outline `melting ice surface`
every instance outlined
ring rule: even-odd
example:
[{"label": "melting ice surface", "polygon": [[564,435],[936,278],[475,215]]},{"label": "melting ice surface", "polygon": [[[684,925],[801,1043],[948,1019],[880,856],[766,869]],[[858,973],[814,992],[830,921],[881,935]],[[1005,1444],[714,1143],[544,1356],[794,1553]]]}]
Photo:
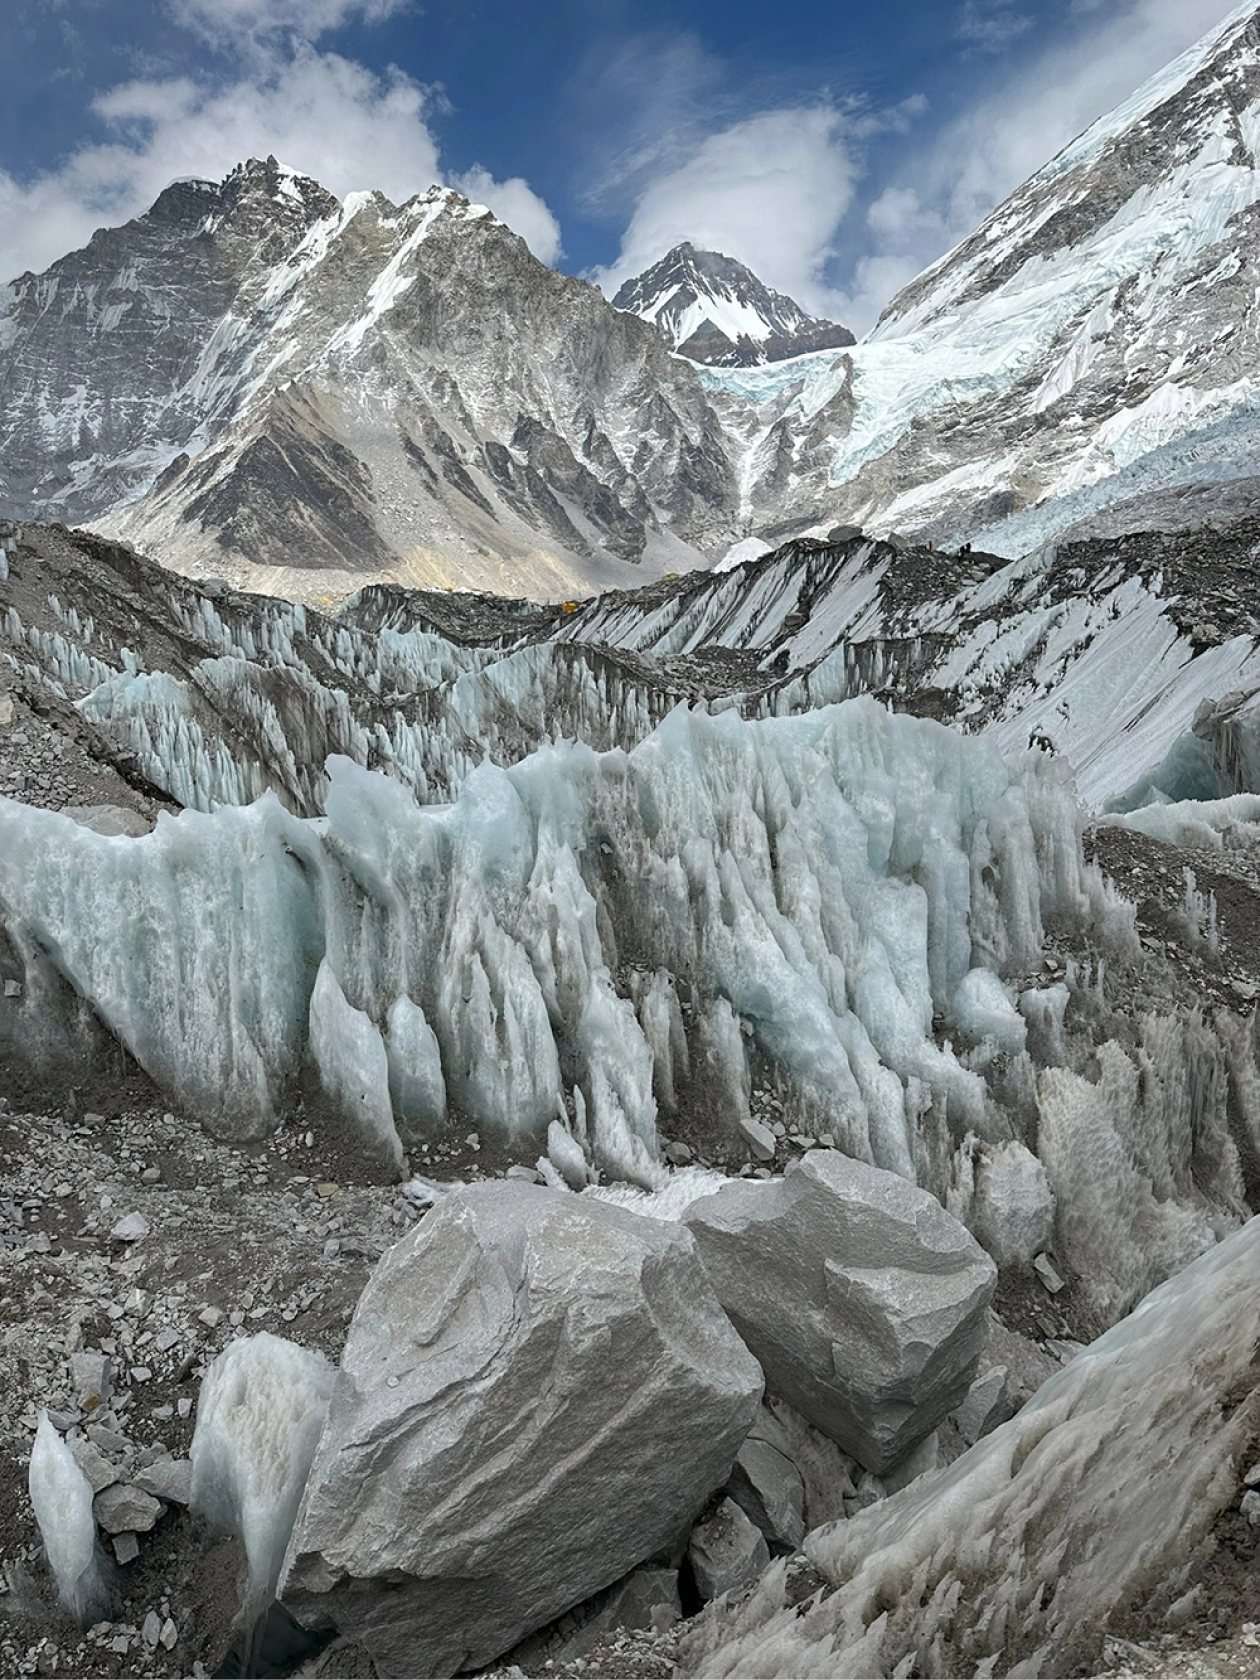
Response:
[{"label": "melting ice surface", "polygon": [[[255,1135],[271,1126],[312,1045],[324,1086],[381,1131],[406,1091],[422,1117],[449,1101],[479,1124],[540,1140],[556,1121],[596,1169],[647,1184],[655,1180],[657,1099],[670,1101],[698,1050],[735,1117],[747,1109],[749,1053],[766,1059],[791,1085],[801,1106],[849,1152],[912,1177],[926,1170],[919,1116],[935,1105],[959,1122],[979,1123],[984,1084],[932,1036],[933,1016],[974,1010],[972,969],[1026,968],[1038,959],[1045,913],[1078,913],[1088,902],[1071,787],[1048,762],[1031,757],[1012,767],[988,744],[860,700],[807,715],[754,722],[679,709],[631,752],[548,746],[509,770],[481,765],[450,806],[421,808],[398,782],[334,758],[325,820],[295,819],[269,794],[249,806],[165,818],[142,840],[106,840],[56,814],[0,801],[0,894],[33,966],[66,979],[152,1075],[222,1130]],[[40,1032],[36,1007],[10,1018],[11,1034]]]},{"label": "melting ice surface", "polygon": [[[977,1230],[1013,1223],[1042,1232],[1058,1198],[1060,1255],[1089,1278],[1102,1310],[1122,1309],[1246,1213],[1239,1149],[1260,1147],[1260,1077],[1249,1041],[1197,1019],[1139,1020],[1136,1047],[1104,1042],[1088,1079],[1063,1052],[1069,987],[1042,983],[1042,934],[1051,921],[1132,939],[1131,919],[1082,860],[1075,793],[1059,762],[1037,752],[1004,758],[995,744],[859,699],[796,716],[751,720],[679,707],[630,751],[550,744],[509,768],[480,764],[449,805],[422,806],[398,780],[333,757],[324,817],[296,818],[270,793],[251,804],[164,818],[142,839],[102,837],[59,814],[0,800],[0,904],[25,976],[20,997],[0,1000],[0,1043],[35,1061],[81,1054],[85,1007],[174,1099],[223,1137],[262,1136],[315,1084],[332,1113],[398,1166],[404,1151],[467,1122],[574,1190],[601,1180],[662,1187],[657,1120],[701,1113],[733,1145],[753,1087],[773,1090],[799,1129],[927,1187]],[[998,1172],[993,1151],[1010,1144],[1009,1173]],[[1242,1091],[1237,1115],[1212,1093]],[[1078,977],[1073,1008],[1093,1007]]]}]

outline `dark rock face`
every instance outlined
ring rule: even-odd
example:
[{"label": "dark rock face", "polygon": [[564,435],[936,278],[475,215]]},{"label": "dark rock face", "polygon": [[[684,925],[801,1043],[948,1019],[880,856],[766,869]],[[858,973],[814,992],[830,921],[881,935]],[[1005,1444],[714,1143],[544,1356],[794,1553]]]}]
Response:
[{"label": "dark rock face", "polygon": [[811,316],[792,299],[764,285],[747,266],[718,252],[698,251],[688,242],[673,249],[644,273],[624,283],[614,298],[614,306],[652,321],[668,344],[690,359],[715,366],[752,367],[777,362],[814,351],[851,346],[856,340],[847,328]]},{"label": "dark rock face", "polygon": [[[697,376],[644,323],[612,309],[594,288],[544,267],[506,227],[453,192],[436,188],[396,208],[377,193],[341,205],[320,187],[274,163],[250,161],[222,183],[184,182],[167,189],[148,214],[12,286],[0,322],[0,501],[15,515],[90,520],[188,570],[243,574],[254,564],[376,572],[418,552],[444,559],[431,581],[503,584],[503,568],[538,593],[539,557],[559,557],[553,592],[586,592],[592,584],[631,580],[626,568],[647,558],[657,572],[721,553],[741,531],[731,444]],[[462,577],[461,559],[481,568]]]}]

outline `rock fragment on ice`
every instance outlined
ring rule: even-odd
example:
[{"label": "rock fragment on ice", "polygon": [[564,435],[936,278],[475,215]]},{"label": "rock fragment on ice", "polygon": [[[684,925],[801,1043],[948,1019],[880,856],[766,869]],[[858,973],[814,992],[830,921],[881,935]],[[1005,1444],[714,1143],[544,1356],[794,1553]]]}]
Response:
[{"label": "rock fragment on ice", "polygon": [[990,1430],[1009,1416],[1011,1408],[1007,1392],[1008,1371],[1006,1365],[993,1365],[974,1380],[965,1399],[953,1414],[954,1420],[965,1443],[970,1446],[985,1436]]},{"label": "rock fragment on ice", "polygon": [[727,1493],[761,1532],[768,1544],[778,1549],[796,1549],[805,1534],[805,1488],[800,1473],[790,1459],[774,1445],[750,1435],[741,1448],[727,1485]]},{"label": "rock fragment on ice", "polygon": [[699,1596],[706,1601],[749,1584],[769,1565],[769,1552],[762,1532],[732,1499],[726,1498],[692,1531],[687,1554]]},{"label": "rock fragment on ice", "polygon": [[739,1133],[750,1149],[755,1159],[762,1163],[774,1160],[776,1142],[774,1133],[763,1123],[749,1116],[742,1116],[739,1122]]},{"label": "rock fragment on ice", "polygon": [[110,1592],[97,1539],[92,1487],[45,1413],[40,1416],[28,1470],[28,1491],[45,1550],[63,1606],[85,1627],[109,1613]]},{"label": "rock fragment on ice", "polygon": [[95,1520],[106,1533],[113,1535],[129,1532],[143,1533],[152,1529],[161,1515],[162,1507],[158,1500],[134,1485],[115,1482],[96,1495],[93,1506]]},{"label": "rock fragment on ice", "polygon": [[1050,1240],[1054,1229],[1055,1199],[1042,1164],[1022,1143],[1013,1140],[984,1150],[976,1169],[975,1186],[968,1222],[976,1237],[1000,1266],[1028,1265]]},{"label": "rock fragment on ice", "polygon": [[723,1315],[685,1227],[632,1215],[599,1199],[498,1180],[451,1193],[384,1257],[358,1302],[330,1411],[286,1565],[282,1601],[308,1626],[332,1625],[367,1648],[380,1673],[432,1675],[479,1667],[675,1539],[726,1477],[758,1407],[762,1373]]},{"label": "rock fragment on ice", "polygon": [[708,1676],[890,1675],[907,1672],[925,1650],[936,1673],[1096,1674],[1104,1666],[1103,1641],[1116,1625],[1163,1618],[1210,1564],[1216,1519],[1239,1500],[1239,1469],[1255,1438],[1260,1398],[1255,1349],[1260,1339],[1260,1218],[1255,1218],[1141,1301],[1137,1309],[1048,1380],[1022,1410],[935,1477],[916,1483],[866,1513],[807,1535],[805,1554],[832,1590],[808,1607],[790,1603],[781,1564],[772,1566],[747,1604],[705,1612],[679,1650],[682,1672]]},{"label": "rock fragment on ice", "polygon": [[218,1527],[241,1534],[250,1571],[250,1595],[256,1606],[274,1591],[332,1391],[334,1371],[324,1355],[266,1332],[231,1342],[209,1368],[202,1383],[190,1456],[192,1464],[191,1506]]},{"label": "rock fragment on ice", "polygon": [[767,1384],[868,1468],[880,1472],[894,1465],[964,1398],[984,1344],[987,1307],[996,1285],[996,1269],[968,1231],[929,1195],[898,1176],[823,1149],[789,1166],[783,1180],[768,1183],[732,1182],[687,1207],[681,1217],[693,1232],[713,1286],[736,1327],[765,1370]]}]

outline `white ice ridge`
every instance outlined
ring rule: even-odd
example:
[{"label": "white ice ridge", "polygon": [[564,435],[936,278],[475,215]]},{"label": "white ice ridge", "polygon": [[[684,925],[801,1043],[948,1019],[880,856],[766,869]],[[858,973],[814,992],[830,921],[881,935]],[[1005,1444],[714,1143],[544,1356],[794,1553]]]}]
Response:
[{"label": "white ice ridge", "polygon": [[1120,1617],[1158,1617],[1193,1603],[1190,1592],[1214,1546],[1210,1533],[1220,1513],[1236,1501],[1253,1452],[1256,1408],[1254,1352],[1260,1329],[1260,1219],[1254,1219],[1150,1295],[1133,1312],[1047,1381],[1020,1413],[939,1474],[928,1474],[878,1506],[807,1535],[803,1551],[831,1588],[800,1605],[786,1601],[786,1561],[772,1565],[744,1604],[711,1606],[680,1647],[680,1673],[706,1676],[967,1675],[1037,1676],[1099,1672],[1104,1636]]},{"label": "white ice ridge", "polygon": [[263,1332],[233,1341],[207,1370],[200,1392],[191,1455],[193,1469],[192,1508],[217,1527],[241,1536],[249,1563],[251,1607],[256,1611],[273,1595],[331,1397],[335,1370],[323,1354]]},{"label": "white ice ridge", "polygon": [[54,974],[67,981],[155,1079],[220,1132],[255,1136],[272,1126],[295,1079],[316,1063],[329,1096],[382,1135],[388,1099],[406,1143],[449,1101],[474,1122],[520,1140],[542,1140],[554,1121],[599,1173],[651,1185],[659,1180],[656,1116],[694,1078],[734,1125],[747,1110],[750,1055],[769,1067],[803,1124],[831,1133],[844,1151],[944,1191],[951,1137],[987,1127],[985,1079],[932,1033],[935,1015],[1014,1045],[1023,1025],[999,987],[962,984],[971,970],[1026,974],[1039,963],[1044,917],[1085,915],[1099,886],[1082,864],[1072,786],[1041,754],[1006,762],[991,745],[861,699],[803,716],[751,722],[679,708],[631,753],[552,745],[507,770],[483,763],[451,806],[421,808],[397,781],[333,758],[325,819],[297,820],[269,794],[250,806],[164,818],[142,839],[104,839],[58,814],[0,800],[0,891],[9,935],[31,970],[22,1000],[4,1005],[0,1031],[36,1053],[55,1026]]},{"label": "white ice ridge", "polygon": [[105,1575],[104,1560],[97,1542],[92,1486],[45,1412],[41,1413],[28,1469],[28,1488],[38,1527],[63,1606],[85,1627],[109,1614],[111,1596]]}]

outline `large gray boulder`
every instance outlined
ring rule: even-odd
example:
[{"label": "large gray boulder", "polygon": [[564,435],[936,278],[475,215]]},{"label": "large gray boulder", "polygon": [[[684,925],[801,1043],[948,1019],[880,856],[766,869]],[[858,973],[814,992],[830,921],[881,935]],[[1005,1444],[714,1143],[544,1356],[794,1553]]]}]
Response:
[{"label": "large gray boulder", "polygon": [[767,1385],[876,1475],[893,1465],[965,1398],[986,1338],[985,1314],[996,1284],[996,1267],[968,1231],[929,1195],[900,1177],[825,1149],[809,1153],[776,1183],[733,1182],[688,1206],[682,1217],[693,1233],[718,1298],[765,1371]]},{"label": "large gray boulder", "polygon": [[762,1373],[722,1313],[687,1230],[600,1203],[510,1180],[455,1191],[381,1261],[359,1303],[286,1563],[281,1597],[302,1623],[335,1628],[368,1651],[382,1675],[433,1676],[479,1667],[679,1538],[728,1473],[759,1406]]}]

